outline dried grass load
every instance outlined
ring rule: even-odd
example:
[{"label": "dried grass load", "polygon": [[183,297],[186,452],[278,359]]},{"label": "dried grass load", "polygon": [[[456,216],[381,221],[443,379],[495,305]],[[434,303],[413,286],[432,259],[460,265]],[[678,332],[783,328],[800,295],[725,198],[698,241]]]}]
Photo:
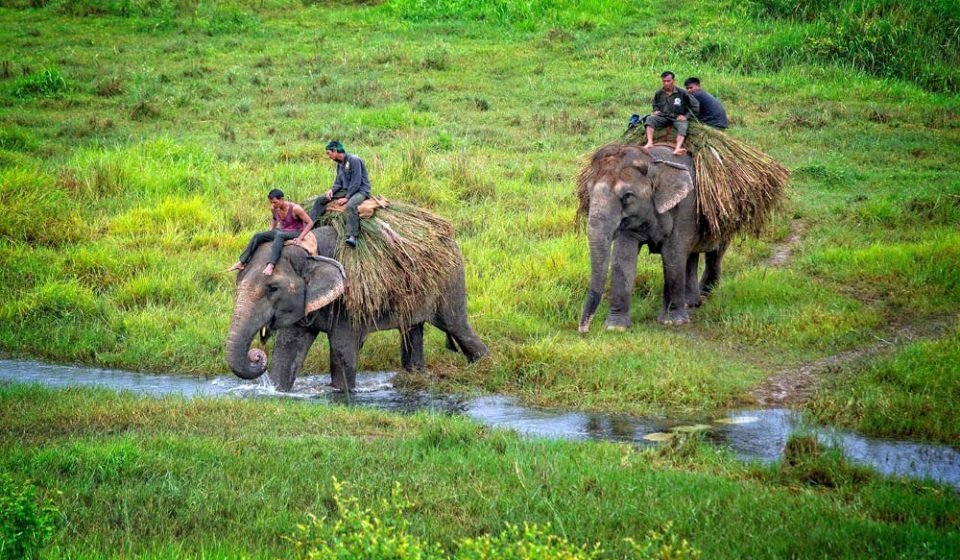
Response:
[{"label": "dried grass load", "polygon": [[[348,247],[343,243],[339,243],[335,257],[344,267],[347,277],[347,286],[344,298],[348,309],[356,322],[375,324],[389,313],[396,318],[402,328],[411,326],[414,313],[422,307],[424,301],[437,301],[449,278],[450,273],[460,262],[461,258],[454,240],[454,230],[450,223],[432,213],[408,204],[391,202],[388,208],[379,208],[373,218],[360,220],[361,231],[356,249]],[[316,224],[333,226],[341,240],[346,238],[345,214],[341,212],[326,212]]]},{"label": "dried grass load", "polygon": [[[739,233],[747,233],[758,236],[772,214],[782,203],[790,171],[768,155],[718,129],[696,122],[690,122],[685,146],[691,154],[698,185],[698,209],[701,228],[712,237],[724,237]],[[620,143],[644,145],[645,141],[643,126],[625,132]]]}]

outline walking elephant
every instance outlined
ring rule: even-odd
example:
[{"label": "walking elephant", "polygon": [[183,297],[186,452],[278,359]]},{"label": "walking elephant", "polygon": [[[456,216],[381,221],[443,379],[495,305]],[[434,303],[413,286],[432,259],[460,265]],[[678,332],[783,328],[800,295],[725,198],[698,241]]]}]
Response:
[{"label": "walking elephant", "polygon": [[[333,227],[325,226],[313,230],[321,257],[310,256],[300,247],[285,247],[272,275],[261,274],[268,257],[269,246],[260,246],[248,266],[238,274],[236,285],[236,303],[227,339],[226,354],[228,365],[237,376],[246,379],[255,379],[267,370],[266,355],[259,351],[249,352],[254,337],[264,329],[276,336],[269,375],[274,385],[281,391],[290,390],[316,337],[322,332],[328,334],[331,381],[334,388],[351,391],[355,386],[358,352],[368,332],[401,328],[398,318],[389,313],[382,314],[373,322],[358,321],[349,313],[342,297],[346,279],[342,266],[331,258],[338,243],[337,234]],[[467,307],[462,258],[458,258],[456,267],[448,271],[444,290],[434,299],[421,302],[401,336],[401,362],[404,369],[418,369],[424,367],[423,346],[423,323],[429,323],[446,332],[448,348],[461,350],[469,361],[476,361],[487,353],[487,349],[468,322],[466,312]]]},{"label": "walking elephant", "polygon": [[[646,244],[651,254],[661,254],[664,278],[663,303],[658,319],[661,323],[680,324],[689,322],[687,308],[697,306],[719,281],[722,259],[730,239],[710,236],[698,223],[697,186],[691,158],[687,156],[674,156],[670,148],[658,146],[646,152],[636,145],[611,144],[597,151],[582,176],[580,185],[581,213],[586,213],[591,265],[590,287],[583,308],[579,329],[582,334],[587,333],[602,297],[607,276],[612,242],[613,256],[609,314],[605,326],[611,330],[623,330],[631,326],[630,299],[634,285],[639,250]],[[702,278],[697,280],[700,253],[706,253],[706,263]]]}]

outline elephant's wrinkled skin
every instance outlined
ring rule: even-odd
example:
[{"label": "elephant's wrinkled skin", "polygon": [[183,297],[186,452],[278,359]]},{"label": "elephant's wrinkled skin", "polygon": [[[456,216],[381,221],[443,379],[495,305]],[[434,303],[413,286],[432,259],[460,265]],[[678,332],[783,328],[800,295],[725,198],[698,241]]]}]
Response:
[{"label": "elephant's wrinkled skin", "polygon": [[[674,156],[671,149],[658,146],[646,152],[636,146],[615,144],[602,148],[595,153],[585,178],[589,198],[588,235],[591,259],[591,280],[579,327],[581,333],[586,333],[601,300],[610,262],[611,242],[613,247],[610,311],[605,325],[610,330],[622,330],[631,326],[629,305],[636,275],[638,251],[646,244],[650,252],[661,254],[664,274],[663,304],[658,319],[661,323],[680,324],[689,322],[687,307],[698,306],[719,280],[722,259],[730,239],[709,237],[698,227],[696,183],[690,156]],[[706,266],[699,284],[696,277],[700,253],[706,253]]]},{"label": "elephant's wrinkled skin", "polygon": [[[321,332],[328,333],[331,380],[334,387],[344,390],[353,390],[355,383],[358,351],[368,333],[377,330],[398,329],[397,319],[388,314],[379,317],[375,324],[355,323],[340,297],[343,292],[345,280],[342,267],[333,259],[322,257],[309,257],[302,248],[291,246],[285,247],[271,277],[262,274],[269,252],[268,245],[262,245],[237,279],[235,308],[228,336],[226,355],[230,369],[241,378],[252,379],[261,376],[267,368],[265,360],[249,361],[247,353],[254,338],[264,327],[276,336],[269,376],[278,390],[289,391],[317,335]],[[423,323],[429,322],[447,333],[448,347],[461,350],[471,363],[486,354],[487,349],[467,321],[463,264],[461,259],[456,268],[450,271],[445,291],[434,301],[424,301],[401,338],[401,361],[404,369],[423,368]],[[320,227],[311,232],[318,238],[319,255],[333,255],[337,242],[336,232],[331,227]]]}]

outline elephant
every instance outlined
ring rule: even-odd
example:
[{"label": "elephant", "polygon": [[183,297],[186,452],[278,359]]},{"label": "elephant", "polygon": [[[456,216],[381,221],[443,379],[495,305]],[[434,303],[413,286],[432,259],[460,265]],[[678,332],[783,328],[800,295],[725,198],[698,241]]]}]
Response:
[{"label": "elephant", "polygon": [[[639,250],[646,244],[650,253],[661,255],[664,279],[663,302],[657,321],[666,324],[689,323],[688,307],[697,307],[719,281],[723,256],[729,244],[729,236],[713,236],[698,223],[697,186],[692,159],[688,156],[675,156],[670,148],[658,146],[646,151],[636,145],[612,144],[598,150],[580,178],[581,215],[588,201],[587,227],[591,266],[591,278],[579,325],[579,332],[585,335],[600,303],[606,281],[612,242],[613,256],[609,314],[605,324],[608,330],[625,330],[631,326],[630,299],[634,285]],[[697,276],[700,253],[705,253],[705,269],[698,283]]]},{"label": "elephant", "polygon": [[256,379],[267,369],[266,356],[261,350],[249,350],[255,336],[263,330],[276,335],[269,377],[278,390],[290,391],[310,348],[320,332],[326,333],[329,341],[329,361],[332,386],[338,390],[352,391],[356,384],[357,355],[368,333],[379,330],[402,329],[401,346],[401,366],[407,370],[424,368],[423,343],[423,323],[430,323],[447,333],[447,348],[461,351],[471,363],[487,354],[487,348],[468,323],[466,311],[467,305],[462,256],[446,276],[445,287],[435,299],[421,302],[412,319],[403,325],[390,313],[384,313],[371,323],[354,319],[343,300],[346,278],[342,265],[332,258],[338,243],[336,229],[324,225],[310,232],[316,237],[319,256],[309,256],[305,250],[296,246],[285,247],[272,275],[261,274],[270,253],[267,245],[260,246],[246,268],[238,274],[236,282],[236,303],[227,339],[226,355],[229,368],[242,379]]}]

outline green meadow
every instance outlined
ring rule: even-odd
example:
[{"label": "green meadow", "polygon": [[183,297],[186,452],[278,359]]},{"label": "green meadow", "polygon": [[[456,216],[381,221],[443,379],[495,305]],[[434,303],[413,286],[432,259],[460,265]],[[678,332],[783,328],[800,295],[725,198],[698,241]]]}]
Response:
[{"label": "green meadow", "polygon": [[[452,221],[466,264],[470,319],[492,354],[474,365],[445,350],[441,333],[428,327],[425,374],[401,375],[401,383],[438,390],[513,394],[528,404],[622,414],[704,411],[751,404],[768,376],[818,365],[813,397],[797,405],[822,421],[872,434],[960,445],[960,161],[960,4],[955,0],[914,3],[889,0],[694,2],[388,0],[384,1],[0,0],[0,355],[162,373],[228,375],[222,351],[233,305],[233,276],[225,273],[254,233],[270,224],[266,192],[280,187],[292,201],[305,201],[329,189],[335,169],[322,148],[334,137],[367,161],[374,193],[420,205]],[[313,546],[292,536],[308,514],[336,516],[333,475],[364,505],[388,499],[396,481],[414,510],[383,517],[421,545],[472,558],[466,539],[530,521],[579,546],[602,542],[609,557],[648,554],[621,539],[681,550],[684,538],[705,557],[944,556],[957,546],[957,495],[935,486],[882,480],[825,453],[771,467],[745,465],[693,441],[652,453],[613,445],[526,441],[454,419],[267,403],[153,401],[96,392],[0,387],[0,470],[57,508],[48,557],[279,556]],[[575,176],[591,151],[620,136],[631,113],[645,113],[664,69],[696,77],[727,107],[732,134],[771,155],[790,169],[789,199],[761,237],[735,239],[725,261],[722,283],[684,327],[657,325],[662,286],[660,257],[641,253],[632,307],[634,326],[623,334],[603,331],[604,303],[588,336],[576,333],[590,272],[585,234],[575,221]],[[386,331],[370,336],[359,359],[363,371],[399,368],[399,334]],[[326,347],[318,340],[304,370],[326,373]],[[503,541],[550,540],[535,532]],[[544,544],[560,559],[564,544]]]}]

